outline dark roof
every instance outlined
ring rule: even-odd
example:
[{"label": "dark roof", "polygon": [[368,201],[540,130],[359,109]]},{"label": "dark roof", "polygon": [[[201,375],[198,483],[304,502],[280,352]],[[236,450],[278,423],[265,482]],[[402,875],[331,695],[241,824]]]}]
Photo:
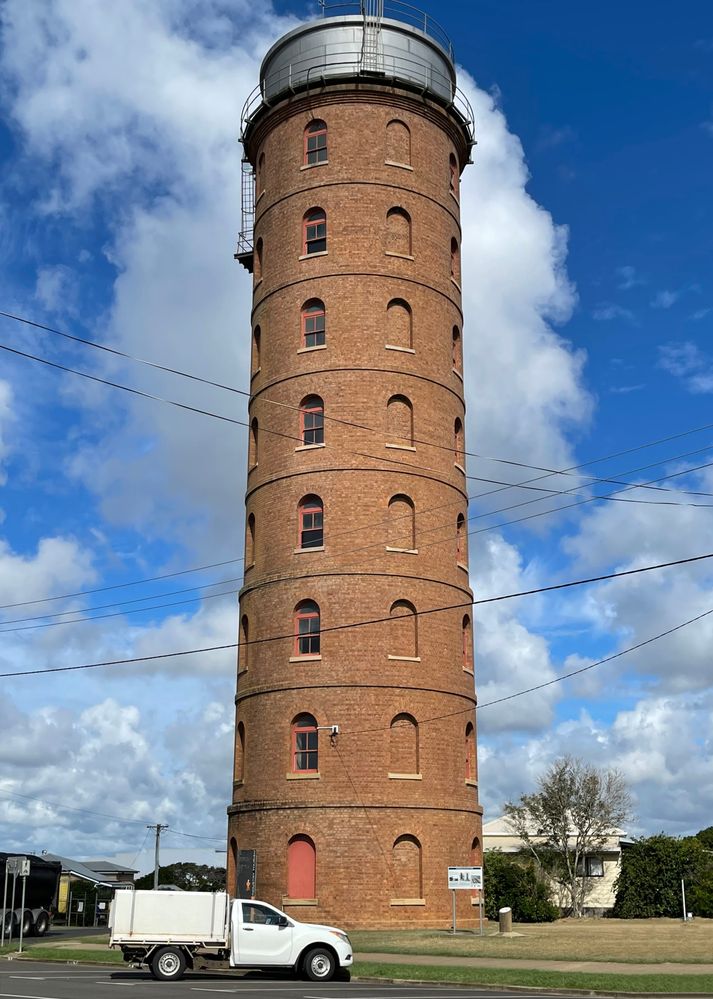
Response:
[{"label": "dark roof", "polygon": [[116,884],[115,880],[101,876],[101,872],[94,871],[83,862],[50,853],[44,853],[45,859],[59,862],[62,866],[62,873],[73,875],[94,884],[103,885],[112,887]]},{"label": "dark roof", "polygon": [[86,867],[98,874],[115,874],[124,873],[137,874],[138,870],[121,865],[117,863],[104,860],[87,860],[83,862]]}]

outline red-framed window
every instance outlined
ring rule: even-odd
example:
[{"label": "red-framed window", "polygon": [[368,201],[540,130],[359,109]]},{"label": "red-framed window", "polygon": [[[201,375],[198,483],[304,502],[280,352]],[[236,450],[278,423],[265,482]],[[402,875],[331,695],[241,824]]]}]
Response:
[{"label": "red-framed window", "polygon": [[294,650],[296,656],[320,655],[320,610],[317,602],[306,600],[299,603],[295,609],[294,624],[295,645]]},{"label": "red-framed window", "polygon": [[320,396],[307,396],[300,405],[301,425],[301,437],[303,445],[315,445],[324,444],[324,403]]},{"label": "red-framed window", "polygon": [[313,165],[327,161],[327,128],[326,124],[323,120],[317,119],[308,124],[304,131],[304,165]]},{"label": "red-framed window", "polygon": [[261,366],[261,329],[258,324],[254,329],[253,333],[252,350],[252,374],[254,375]]},{"label": "red-framed window", "polygon": [[461,419],[456,417],[454,424],[454,462],[464,468],[464,448],[463,425]]},{"label": "red-framed window", "polygon": [[301,549],[320,547],[324,544],[324,521],[322,500],[317,495],[312,495],[302,498],[298,510],[298,544]]},{"label": "red-framed window", "polygon": [[460,278],[459,248],[457,240],[454,236],[451,240],[451,262],[450,264],[451,276],[454,281],[459,282]]},{"label": "red-framed window", "polygon": [[307,348],[326,345],[326,320],[324,303],[318,299],[309,300],[302,308],[301,315],[302,347]]},{"label": "red-framed window", "polygon": [[316,849],[313,840],[307,835],[299,834],[294,836],[289,840],[287,854],[287,862],[288,874],[287,883],[288,887],[287,894],[290,899],[315,899],[317,895],[316,888]]},{"label": "red-framed window", "polygon": [[475,739],[475,730],[472,722],[468,722],[465,729],[465,780],[476,780],[476,762]]},{"label": "red-framed window", "polygon": [[325,211],[321,208],[313,208],[305,214],[303,221],[303,254],[308,255],[327,251],[327,224]]},{"label": "red-framed window", "polygon": [[469,671],[473,671],[472,646],[472,633],[470,616],[466,614],[462,620],[462,658],[463,668]]},{"label": "red-framed window", "polygon": [[254,279],[256,282],[262,279],[263,275],[263,241],[260,237],[255,244],[254,273]]},{"label": "red-framed window", "polygon": [[311,714],[302,714],[295,719],[292,725],[292,737],[291,768],[293,773],[318,772],[318,732],[316,719]]},{"label": "red-framed window", "polygon": [[458,197],[459,176],[457,159],[453,153],[451,153],[449,159],[449,190],[456,197]]},{"label": "red-framed window", "polygon": [[460,331],[458,327],[454,326],[452,330],[452,366],[454,370],[460,374],[462,374],[462,343]]},{"label": "red-framed window", "polygon": [[458,514],[456,526],[456,562],[459,563],[464,564],[466,560],[465,541],[465,518],[462,513]]},{"label": "red-framed window", "polygon": [[249,469],[252,469],[258,462],[259,434],[259,426],[257,418],[253,418],[250,425],[249,454]]}]

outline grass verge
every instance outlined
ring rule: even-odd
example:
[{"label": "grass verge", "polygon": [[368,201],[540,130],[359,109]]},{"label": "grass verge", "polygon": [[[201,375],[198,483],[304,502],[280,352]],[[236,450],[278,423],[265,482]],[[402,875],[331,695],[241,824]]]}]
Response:
[{"label": "grass verge", "polygon": [[698,993],[713,994],[713,974],[674,975],[657,973],[633,975],[563,972],[490,968],[443,967],[401,964],[377,964],[356,961],[352,967],[352,976],[365,978],[399,979],[468,985],[521,986],[532,988],[551,988],[593,990],[610,993],[658,993],[669,994]]},{"label": "grass verge", "polygon": [[[67,962],[76,961],[81,963],[123,965],[124,963],[121,951],[114,950],[96,951],[45,946],[34,945],[23,951],[23,958],[41,961],[54,961]],[[16,953],[16,947],[0,949],[0,957],[12,953]]]}]

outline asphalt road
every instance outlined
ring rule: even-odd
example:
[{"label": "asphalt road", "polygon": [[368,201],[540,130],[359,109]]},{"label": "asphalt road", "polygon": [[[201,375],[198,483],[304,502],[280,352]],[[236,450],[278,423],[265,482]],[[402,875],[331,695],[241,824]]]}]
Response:
[{"label": "asphalt road", "polygon": [[189,973],[182,981],[174,983],[156,982],[144,971],[104,968],[91,969],[86,966],[65,966],[23,960],[14,962],[0,961],[0,999],[117,999],[117,987],[134,999],[183,999],[207,999],[211,995],[232,995],[247,999],[265,999],[274,995],[276,999],[506,999],[510,996],[520,999],[548,999],[547,993],[538,992],[537,996],[530,996],[523,990],[511,994],[501,990],[453,988],[434,986],[397,986],[386,983],[327,983],[319,984],[300,982],[290,977],[279,977],[250,973],[245,976],[210,973]]}]

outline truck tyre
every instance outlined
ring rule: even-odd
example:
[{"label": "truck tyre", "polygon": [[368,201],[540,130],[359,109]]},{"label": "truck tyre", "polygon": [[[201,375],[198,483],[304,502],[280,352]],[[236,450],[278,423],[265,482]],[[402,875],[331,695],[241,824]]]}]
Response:
[{"label": "truck tyre", "polygon": [[183,978],[186,966],[186,960],[182,951],[175,947],[162,947],[152,956],[150,967],[152,976],[158,981],[177,981]]},{"label": "truck tyre", "polygon": [[50,922],[47,913],[43,912],[39,914],[34,930],[36,936],[40,937],[45,935],[49,928]]},{"label": "truck tyre", "polygon": [[317,947],[308,951],[305,957],[303,966],[306,975],[309,980],[317,982],[330,981],[334,976],[337,969],[337,962],[333,953],[328,949],[321,947]]},{"label": "truck tyre", "polygon": [[23,915],[22,924],[22,929],[23,937],[28,937],[32,935],[33,927],[33,921],[31,912],[25,911]]}]

